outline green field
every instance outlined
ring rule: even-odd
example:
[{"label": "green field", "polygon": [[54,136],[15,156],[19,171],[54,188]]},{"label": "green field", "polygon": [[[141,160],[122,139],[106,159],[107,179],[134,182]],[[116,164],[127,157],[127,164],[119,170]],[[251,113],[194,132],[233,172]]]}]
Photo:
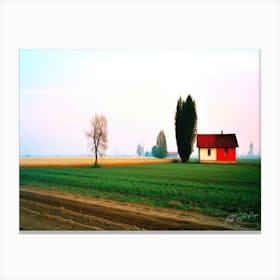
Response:
[{"label": "green field", "polygon": [[97,168],[20,168],[20,185],[30,185],[69,191],[99,197],[105,197],[123,201],[146,203],[157,206],[172,207],[182,209],[188,209],[192,208],[199,209],[206,213],[219,216],[223,216],[233,213],[248,213],[252,212],[256,214],[261,214],[261,171],[260,160],[244,160],[234,164],[200,164],[193,162],[187,164],[175,163],[153,164],[149,165]]}]

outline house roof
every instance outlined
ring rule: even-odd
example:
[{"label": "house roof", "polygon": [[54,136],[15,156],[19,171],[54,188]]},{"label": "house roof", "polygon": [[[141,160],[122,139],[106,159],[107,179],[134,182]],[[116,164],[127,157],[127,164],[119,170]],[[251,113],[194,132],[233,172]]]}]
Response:
[{"label": "house roof", "polygon": [[235,134],[197,134],[197,147],[202,148],[231,148],[238,147],[238,144],[237,139]]}]

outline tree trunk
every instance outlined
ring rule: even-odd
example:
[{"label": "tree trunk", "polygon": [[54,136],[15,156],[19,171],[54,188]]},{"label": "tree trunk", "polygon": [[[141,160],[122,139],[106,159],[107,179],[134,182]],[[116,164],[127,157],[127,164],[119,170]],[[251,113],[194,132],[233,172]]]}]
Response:
[{"label": "tree trunk", "polygon": [[97,162],[98,158],[97,149],[95,149],[95,161],[94,166],[96,167],[97,166]]}]

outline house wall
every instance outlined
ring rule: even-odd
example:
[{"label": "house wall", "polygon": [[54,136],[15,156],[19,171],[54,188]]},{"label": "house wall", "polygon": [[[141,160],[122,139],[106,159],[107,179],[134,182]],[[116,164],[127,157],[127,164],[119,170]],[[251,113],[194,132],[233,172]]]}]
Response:
[{"label": "house wall", "polygon": [[234,148],[227,148],[227,154],[225,153],[225,149],[223,148],[217,148],[217,161],[236,161],[236,149]]},{"label": "house wall", "polygon": [[215,148],[209,148],[211,150],[211,154],[212,155],[208,156],[208,148],[201,148],[199,150],[199,157],[200,161],[215,161],[217,157],[217,149]]}]

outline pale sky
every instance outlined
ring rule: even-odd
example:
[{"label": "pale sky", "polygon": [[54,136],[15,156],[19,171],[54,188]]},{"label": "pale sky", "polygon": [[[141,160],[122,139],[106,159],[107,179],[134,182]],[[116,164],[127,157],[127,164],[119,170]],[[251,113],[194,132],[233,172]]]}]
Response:
[{"label": "pale sky", "polygon": [[85,132],[89,127],[89,121],[94,114],[104,114],[108,121],[108,144],[107,155],[136,155],[137,144],[144,144],[145,151],[151,151],[152,146],[156,144],[156,137],[160,130],[164,131],[166,136],[168,151],[177,151],[174,124],[174,119],[177,101],[180,96],[185,99],[189,93],[196,102],[198,119],[198,133],[232,133],[236,134],[239,145],[237,155],[248,154],[250,142],[254,144],[254,153],[260,152],[260,55],[258,50],[37,50],[27,49],[19,51],[20,67],[20,154],[41,155],[84,155],[89,153]]}]

